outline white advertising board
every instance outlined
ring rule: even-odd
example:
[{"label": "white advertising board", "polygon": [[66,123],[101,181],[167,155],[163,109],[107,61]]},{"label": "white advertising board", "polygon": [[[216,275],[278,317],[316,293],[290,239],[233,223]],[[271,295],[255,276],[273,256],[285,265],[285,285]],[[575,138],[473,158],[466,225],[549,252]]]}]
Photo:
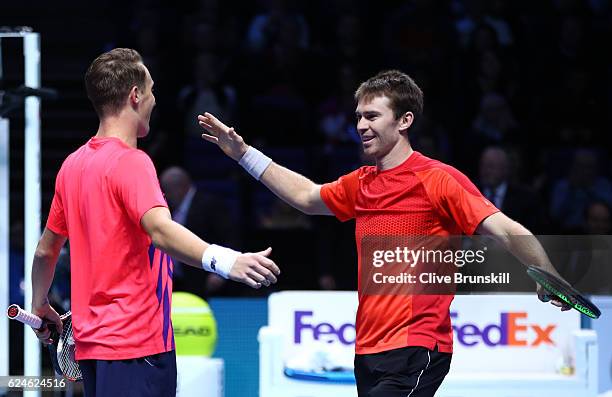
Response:
[{"label": "white advertising board", "polygon": [[[471,395],[481,382],[485,391],[494,391],[496,378],[505,379],[510,377],[520,384],[526,380],[529,388],[550,387],[550,382],[566,381],[573,393],[583,387],[585,373],[577,377],[572,375],[575,361],[576,331],[580,329],[580,314],[575,311],[562,312],[551,305],[540,302],[534,295],[495,295],[457,296],[450,308],[454,340],[454,356],[445,392],[452,391],[466,379],[472,379],[467,383],[475,389],[466,394],[455,394],[459,396]],[[356,394],[352,370],[355,342],[355,317],[357,310],[357,296],[355,292],[289,291],[272,294],[268,301],[269,325],[260,331],[260,397],[319,396],[352,396]]]},{"label": "white advertising board", "polygon": [[533,295],[504,295],[456,296],[451,307],[451,320],[454,332],[454,352],[451,371],[462,372],[530,372],[554,373],[564,366],[573,367],[573,339],[572,332],[580,328],[580,314],[574,310],[563,312],[551,305],[542,303]]}]

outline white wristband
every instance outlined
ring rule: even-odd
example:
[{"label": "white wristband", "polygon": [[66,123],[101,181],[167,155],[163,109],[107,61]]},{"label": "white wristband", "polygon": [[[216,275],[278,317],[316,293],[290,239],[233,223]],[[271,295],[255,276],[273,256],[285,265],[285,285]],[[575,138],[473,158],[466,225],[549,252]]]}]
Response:
[{"label": "white wristband", "polygon": [[251,175],[256,179],[260,180],[261,176],[272,161],[272,159],[250,145],[248,149],[239,161],[239,164]]},{"label": "white wristband", "polygon": [[214,244],[211,244],[204,252],[202,259],[202,263],[203,267],[206,271],[213,272],[227,279],[229,278],[229,274],[236,260],[241,253],[225,247]]}]

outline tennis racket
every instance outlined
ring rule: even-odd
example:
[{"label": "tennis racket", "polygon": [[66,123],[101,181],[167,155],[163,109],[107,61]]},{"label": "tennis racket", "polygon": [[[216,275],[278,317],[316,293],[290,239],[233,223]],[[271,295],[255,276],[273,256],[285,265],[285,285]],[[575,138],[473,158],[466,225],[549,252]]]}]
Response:
[{"label": "tennis racket", "polygon": [[601,315],[600,309],[576,289],[562,280],[546,271],[538,267],[529,265],[527,268],[527,274],[550,294],[579,312],[591,318],[596,319]]},{"label": "tennis racket", "polygon": [[55,372],[70,381],[76,382],[82,380],[82,374],[77,361],[75,359],[75,345],[70,311],[64,314],[60,317],[63,324],[63,333],[59,335],[53,323],[47,323],[42,319],[34,314],[26,311],[15,304],[9,306],[7,313],[9,319],[16,320],[39,331],[46,324],[51,332],[52,344],[47,345]]}]

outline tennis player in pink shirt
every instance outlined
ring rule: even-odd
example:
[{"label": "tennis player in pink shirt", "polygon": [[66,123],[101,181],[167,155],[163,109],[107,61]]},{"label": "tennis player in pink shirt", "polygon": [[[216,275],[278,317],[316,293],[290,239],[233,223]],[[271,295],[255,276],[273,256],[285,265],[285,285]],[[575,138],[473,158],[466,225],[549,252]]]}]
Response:
[{"label": "tennis player in pink shirt", "polygon": [[[35,253],[32,272],[33,293],[32,312],[62,327],[58,313],[50,306],[47,297],[60,250],[68,238],[71,246],[71,305],[77,359],[82,370],[86,396],[174,396],[176,392],[176,362],[170,313],[172,289],[173,257],[193,266],[217,273],[224,277],[257,288],[275,283],[280,270],[268,256],[272,249],[254,253],[242,253],[217,245],[210,245],[172,219],[160,187],[154,166],[147,154],[137,148],[137,139],[148,135],[150,115],[155,105],[152,77],[136,50],[118,48],[101,55],[92,62],[85,76],[87,93],[100,119],[99,129],[94,137],[66,158],[57,176],[54,195],[47,223]],[[36,333],[40,340],[48,344],[50,333],[48,329]]]}]

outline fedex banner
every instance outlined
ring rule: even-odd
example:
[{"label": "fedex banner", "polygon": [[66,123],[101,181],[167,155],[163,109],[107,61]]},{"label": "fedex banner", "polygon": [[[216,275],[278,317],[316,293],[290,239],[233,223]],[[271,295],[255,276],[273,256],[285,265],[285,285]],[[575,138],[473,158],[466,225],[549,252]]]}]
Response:
[{"label": "fedex banner", "polygon": [[541,303],[535,295],[519,295],[499,296],[493,295],[457,296],[451,306],[451,317],[454,333],[454,352],[452,369],[457,372],[485,371],[490,372],[504,372],[521,371],[554,373],[560,366],[571,366],[573,358],[571,332],[580,328],[580,314],[574,310],[563,312],[549,304]]},{"label": "fedex banner", "polygon": [[298,373],[319,372],[338,373],[344,373],[352,379],[354,348],[356,334],[355,329],[355,321],[357,306],[357,296],[356,292],[338,291],[331,292],[315,291],[289,291],[271,294],[268,301],[269,326],[282,332],[284,336],[283,357],[286,375],[291,371]]},{"label": "fedex banner", "polygon": [[[304,338],[315,341],[330,343],[338,343],[344,345],[354,345],[356,333],[355,328],[354,321],[350,321],[340,324],[334,324],[327,322],[316,323],[314,320],[314,311],[305,310],[301,311],[294,311],[294,338],[293,342],[297,345],[301,345]],[[307,335],[306,338],[302,335]]]},{"label": "fedex banner", "polygon": [[[573,353],[570,349],[572,331],[580,328],[580,314],[575,311],[561,312],[551,305],[540,303],[534,295],[495,295],[457,296],[451,306],[451,317],[454,334],[454,353],[452,365],[453,372],[501,372],[526,371],[553,373],[562,365],[571,365]],[[353,292],[290,291],[272,294],[269,299],[269,325],[284,334],[284,359],[288,366],[298,368],[312,366],[312,360],[322,362],[321,366],[330,366],[345,369],[351,365],[354,354],[355,330],[354,324],[357,307],[357,294]]]}]

